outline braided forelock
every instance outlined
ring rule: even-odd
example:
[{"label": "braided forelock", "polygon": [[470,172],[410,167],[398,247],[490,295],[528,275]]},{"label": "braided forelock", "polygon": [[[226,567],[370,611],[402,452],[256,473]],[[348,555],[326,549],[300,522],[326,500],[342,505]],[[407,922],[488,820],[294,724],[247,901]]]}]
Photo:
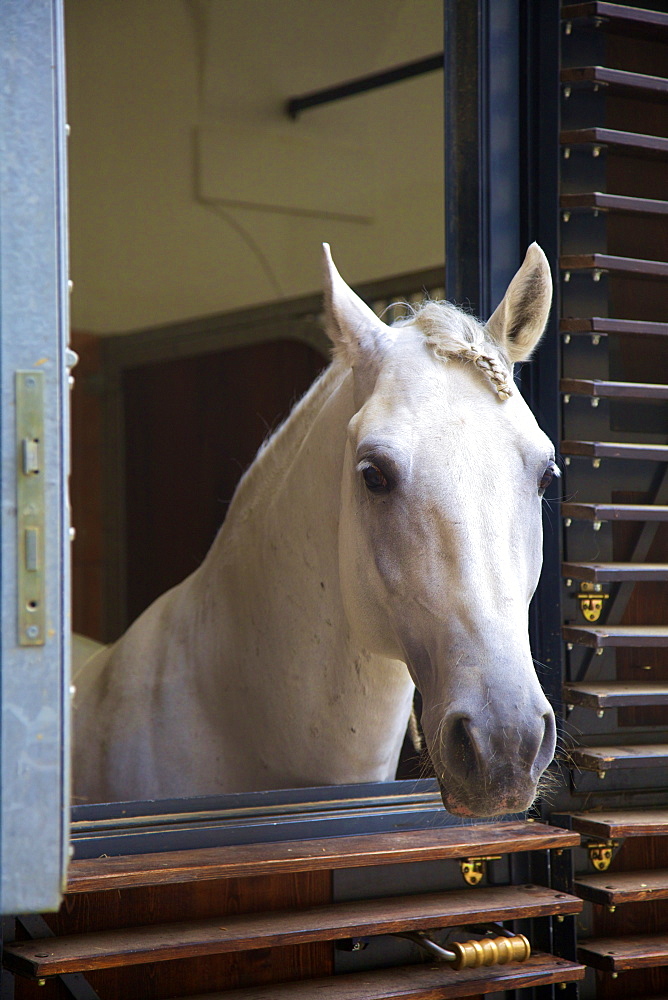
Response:
[{"label": "braided forelock", "polygon": [[407,321],[415,324],[423,331],[425,341],[438,359],[457,358],[471,362],[486,378],[503,401],[513,394],[512,373],[510,366],[496,345],[486,339],[484,329],[480,323],[455,305],[446,301],[429,301],[413,313]]}]

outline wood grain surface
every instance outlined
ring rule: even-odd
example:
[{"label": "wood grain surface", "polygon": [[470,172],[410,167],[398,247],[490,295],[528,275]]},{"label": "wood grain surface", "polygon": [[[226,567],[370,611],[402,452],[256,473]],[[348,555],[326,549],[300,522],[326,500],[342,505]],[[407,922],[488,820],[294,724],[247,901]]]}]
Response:
[{"label": "wood grain surface", "polygon": [[362,867],[384,864],[432,860],[577,846],[579,835],[544,824],[518,821],[398,832],[226,847],[73,861],[69,869],[67,893],[76,893],[133,886],[172,883],[201,879]]},{"label": "wood grain surface", "polygon": [[17,942],[5,946],[4,957],[5,966],[23,975],[39,978],[58,974],[239,951],[275,947],[348,937],[367,936],[490,921],[576,913],[582,909],[582,902],[576,897],[534,885],[522,885],[433,893],[366,900],[312,907],[304,909],[212,918],[204,920],[124,928],[109,931]]}]

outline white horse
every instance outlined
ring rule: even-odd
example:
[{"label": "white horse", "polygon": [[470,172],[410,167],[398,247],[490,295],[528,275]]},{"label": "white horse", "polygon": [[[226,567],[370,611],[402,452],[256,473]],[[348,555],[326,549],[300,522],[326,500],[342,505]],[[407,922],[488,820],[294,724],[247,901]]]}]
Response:
[{"label": "white horse", "polygon": [[240,483],[224,523],[201,568],[150,606],[116,644],[96,655],[76,681],[75,794],[78,800],[110,801],[393,779],[416,685],[422,694],[424,734],[448,811],[485,817],[528,808],[555,748],[555,719],[536,677],[528,640],[527,611],[542,565],[541,494],[555,471],[553,448],[513,384],[512,363],[527,358],[542,335],[551,302],[550,270],[542,250],[534,243],[486,327],[449,303],[430,302],[399,326],[387,327],[342,280],[325,246],[326,298],[329,334],[336,348],[333,362],[264,446]]}]

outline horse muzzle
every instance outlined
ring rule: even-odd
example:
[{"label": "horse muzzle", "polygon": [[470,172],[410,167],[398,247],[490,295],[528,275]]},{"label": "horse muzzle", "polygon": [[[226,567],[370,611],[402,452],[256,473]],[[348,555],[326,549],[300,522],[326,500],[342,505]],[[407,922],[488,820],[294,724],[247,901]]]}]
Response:
[{"label": "horse muzzle", "polygon": [[527,721],[526,715],[520,723],[507,721],[483,714],[477,719],[463,713],[450,713],[439,728],[442,738],[429,749],[437,775],[445,808],[452,814],[471,817],[489,817],[524,811],[530,807],[536,796],[539,779],[553,758],[556,741],[556,726],[553,711],[549,709]]}]

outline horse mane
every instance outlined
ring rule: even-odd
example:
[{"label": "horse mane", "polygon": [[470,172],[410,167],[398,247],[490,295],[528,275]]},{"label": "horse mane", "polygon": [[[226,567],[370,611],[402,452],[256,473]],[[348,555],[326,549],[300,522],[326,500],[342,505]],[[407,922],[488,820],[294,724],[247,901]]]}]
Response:
[{"label": "horse mane", "polygon": [[486,330],[480,322],[457,306],[447,301],[430,300],[417,308],[411,307],[411,314],[396,325],[414,324],[422,331],[426,343],[437,358],[444,360],[454,357],[471,362],[485,376],[502,400],[512,395],[512,367],[497,344],[486,336]]}]

